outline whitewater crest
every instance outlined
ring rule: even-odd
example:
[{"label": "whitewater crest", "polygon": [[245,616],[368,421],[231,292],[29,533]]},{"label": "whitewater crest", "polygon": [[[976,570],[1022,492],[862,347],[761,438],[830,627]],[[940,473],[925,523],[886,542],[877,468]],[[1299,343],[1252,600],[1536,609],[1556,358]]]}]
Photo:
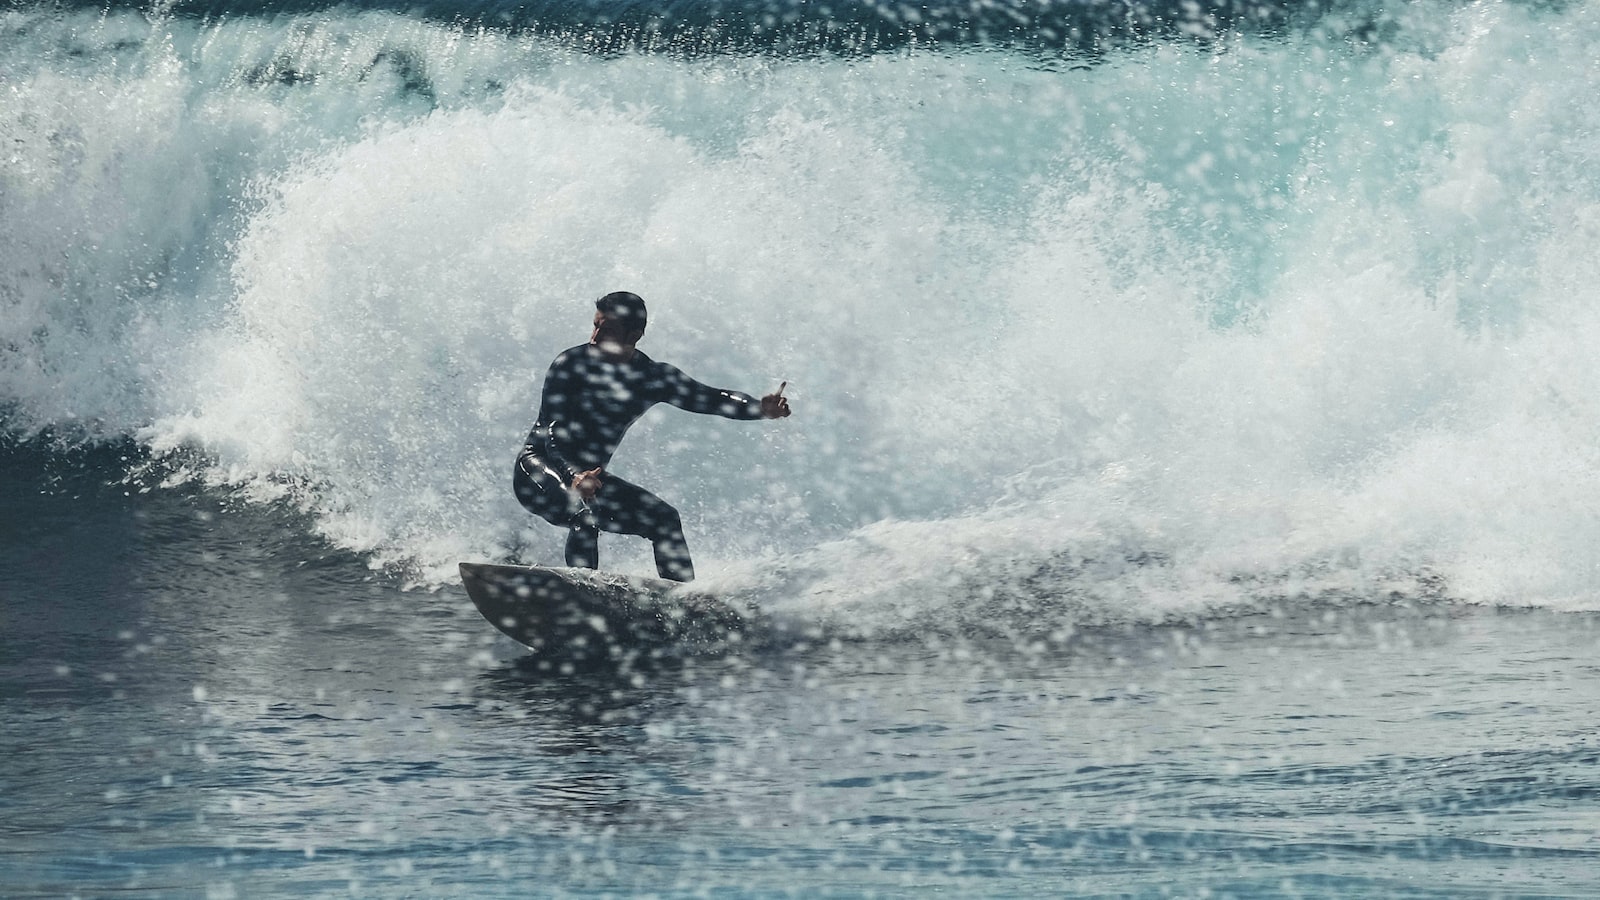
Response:
[{"label": "whitewater crest", "polygon": [[[1294,598],[1400,598],[1594,608],[1600,560],[1592,511],[1600,505],[1600,386],[1590,351],[1600,337],[1593,244],[1600,233],[1596,114],[1585,78],[1600,42],[1596,12],[1408,3],[1362,42],[1337,29],[1205,43],[1153,41],[1065,71],[1012,49],[838,56],[586,54],[517,30],[469,30],[381,12],[335,12],[221,21],[9,11],[0,71],[15,101],[0,109],[0,136],[11,155],[0,171],[0,394],[7,434],[136,439],[186,478],[302,510],[320,535],[421,586],[448,583],[460,558],[559,560],[558,534],[522,513],[508,490],[511,459],[534,415],[544,366],[584,337],[593,297],[629,288],[652,303],[647,351],[710,383],[760,394],[788,380],[795,418],[750,429],[666,410],[650,413],[620,450],[616,470],[679,506],[708,582],[766,595],[798,615],[890,631],[939,623],[1164,621]],[[616,538],[602,544],[607,566],[648,570],[646,547]]]}]

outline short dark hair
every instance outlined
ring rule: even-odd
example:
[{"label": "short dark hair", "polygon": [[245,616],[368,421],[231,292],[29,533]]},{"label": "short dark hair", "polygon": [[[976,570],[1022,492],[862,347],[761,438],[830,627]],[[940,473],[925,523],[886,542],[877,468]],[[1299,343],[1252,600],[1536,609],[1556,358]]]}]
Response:
[{"label": "short dark hair", "polygon": [[619,291],[606,294],[596,301],[596,308],[608,320],[630,331],[642,331],[647,323],[647,312],[643,299],[635,293]]}]

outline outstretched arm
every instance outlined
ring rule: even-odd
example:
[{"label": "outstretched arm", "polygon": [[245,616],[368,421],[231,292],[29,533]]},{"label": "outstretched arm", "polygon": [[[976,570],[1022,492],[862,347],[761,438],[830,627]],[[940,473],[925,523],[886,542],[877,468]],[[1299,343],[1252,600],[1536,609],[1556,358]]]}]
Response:
[{"label": "outstretched arm", "polygon": [[662,394],[661,401],[690,412],[719,415],[727,418],[738,419],[781,418],[790,415],[787,399],[782,396],[783,386],[776,392],[758,400],[749,394],[711,387],[695,380],[673,366],[661,364]]}]

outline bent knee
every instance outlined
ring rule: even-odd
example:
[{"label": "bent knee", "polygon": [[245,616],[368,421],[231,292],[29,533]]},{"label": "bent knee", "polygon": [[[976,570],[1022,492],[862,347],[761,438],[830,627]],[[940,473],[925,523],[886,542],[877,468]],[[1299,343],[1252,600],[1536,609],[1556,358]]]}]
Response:
[{"label": "bent knee", "polygon": [[681,518],[677,510],[668,504],[662,504],[659,508],[652,510],[648,518],[648,524],[654,536],[662,538],[681,538],[683,531]]}]

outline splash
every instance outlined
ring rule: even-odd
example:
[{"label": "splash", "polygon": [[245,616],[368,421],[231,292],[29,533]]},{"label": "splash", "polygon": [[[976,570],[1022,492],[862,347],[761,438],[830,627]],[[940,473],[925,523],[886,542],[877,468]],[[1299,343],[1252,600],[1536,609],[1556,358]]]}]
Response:
[{"label": "splash", "polygon": [[[362,13],[204,24],[127,17],[26,19],[29,47],[5,56],[4,186],[3,393],[11,433],[76,429],[89,438],[133,434],[187,477],[302,508],[323,535],[420,584],[446,583],[458,558],[557,560],[557,535],[519,510],[508,490],[510,460],[534,414],[543,366],[584,337],[592,297],[627,288],[652,301],[648,351],[714,384],[760,393],[787,379],[796,417],[756,426],[654,411],[621,447],[616,469],[680,506],[707,581],[885,629],[991,617],[996,605],[1058,599],[1073,621],[1160,620],[1286,596],[1448,596],[1471,601],[1593,609],[1600,561],[1591,511],[1599,504],[1594,240],[1600,227],[1591,85],[1600,31],[1593,11],[1410,4],[1360,40],[1347,28],[1208,44],[1152,43],[1064,72],[1022,52],[987,50],[858,58],[582,56],[532,37]],[[607,565],[647,570],[646,547],[603,542]]]}]

